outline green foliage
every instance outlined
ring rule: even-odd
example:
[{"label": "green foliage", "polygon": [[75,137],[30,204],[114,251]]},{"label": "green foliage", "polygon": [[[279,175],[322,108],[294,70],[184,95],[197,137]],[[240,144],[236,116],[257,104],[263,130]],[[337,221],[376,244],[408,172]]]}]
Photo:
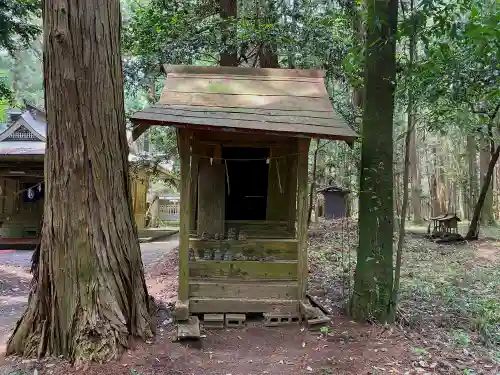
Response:
[{"label": "green foliage", "polygon": [[[28,48],[30,44],[41,31],[40,27],[36,24],[36,19],[41,17],[41,0],[0,0],[0,55],[2,50],[7,51],[11,56],[15,56],[18,51],[24,48]],[[0,70],[0,98],[12,99],[12,94],[4,75]]]},{"label": "green foliage", "polygon": [[500,20],[500,8],[495,0],[480,1],[476,0],[461,0],[457,2],[424,2],[424,9],[428,13],[429,25],[421,34],[424,54],[419,65],[415,83],[420,93],[420,100],[426,103],[432,117],[430,125],[435,128],[447,128],[451,124],[456,123],[457,114],[465,108],[472,114],[472,123],[469,127],[470,131],[476,131],[494,115],[495,109],[500,102],[500,31],[498,27]]},{"label": "green foliage", "polygon": [[31,41],[38,35],[41,30],[33,21],[37,17],[41,17],[41,0],[0,0],[0,49],[5,49],[12,54],[21,47],[28,47]]}]

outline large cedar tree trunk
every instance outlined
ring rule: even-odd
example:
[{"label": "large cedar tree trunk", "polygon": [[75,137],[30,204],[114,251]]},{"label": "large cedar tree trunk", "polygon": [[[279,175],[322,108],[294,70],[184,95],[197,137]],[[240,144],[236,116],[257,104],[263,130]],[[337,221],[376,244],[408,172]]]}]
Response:
[{"label": "large cedar tree trunk", "polygon": [[83,2],[45,0],[44,19],[45,50],[44,55],[45,90],[48,130],[47,149],[45,158],[45,204],[38,280],[29,298],[29,305],[8,343],[7,353],[28,356],[61,355],[72,360],[89,359],[98,361],[113,358],[129,345],[130,339],[135,337],[145,339],[152,336],[148,299],[136,228],[132,220],[129,185],[122,74],[120,55],[120,0],[87,0]]},{"label": "large cedar tree trunk", "polygon": [[383,1],[367,0],[368,9],[364,84],[366,95],[364,107],[362,133],[359,211],[359,247],[355,277],[354,291],[350,303],[350,312],[354,318],[359,320],[376,319],[382,322],[390,321],[393,316],[392,310],[394,306],[392,299],[393,281],[393,127],[394,97],[396,71],[395,54],[398,5],[397,0]]}]

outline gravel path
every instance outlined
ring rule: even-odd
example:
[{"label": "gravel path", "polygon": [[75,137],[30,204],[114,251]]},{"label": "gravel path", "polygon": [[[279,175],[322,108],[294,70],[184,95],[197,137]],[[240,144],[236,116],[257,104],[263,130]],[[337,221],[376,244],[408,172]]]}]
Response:
[{"label": "gravel path", "polygon": [[[31,276],[29,269],[31,262],[32,251],[19,250],[15,251],[7,250],[0,250],[0,353],[3,352],[4,346],[16,322],[24,312],[28,299]],[[141,249],[143,262],[146,272],[167,254],[175,249],[178,245],[178,235],[174,235],[162,241],[147,243],[141,243]]]}]

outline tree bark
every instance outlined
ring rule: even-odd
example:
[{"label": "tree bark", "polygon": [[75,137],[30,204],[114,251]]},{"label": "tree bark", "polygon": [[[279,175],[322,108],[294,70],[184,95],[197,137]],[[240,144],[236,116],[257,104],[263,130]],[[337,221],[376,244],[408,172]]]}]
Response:
[{"label": "tree bark", "polygon": [[[308,214],[307,222],[308,228],[310,225],[312,216],[313,206],[313,201],[316,194],[315,195],[316,185],[316,175],[317,167],[318,155],[320,148],[320,139],[317,139],[316,144],[316,148],[314,154],[312,173],[312,178],[309,197],[309,201]],[[316,218],[318,214],[318,210],[316,206]]]},{"label": "tree bark", "polygon": [[398,5],[398,0],[383,1],[367,0],[368,9],[364,85],[366,92],[364,107],[362,133],[359,214],[359,249],[357,259],[354,290],[350,303],[350,313],[357,320],[376,319],[381,322],[389,322],[394,315],[391,311],[394,307],[392,299],[393,283],[393,222],[394,218],[393,179],[393,122],[396,69],[395,55]]},{"label": "tree bark", "polygon": [[28,307],[7,344],[7,353],[28,356],[63,356],[71,360],[87,359],[103,361],[117,357],[133,337],[144,339],[152,336],[148,298],[136,228],[133,223],[128,171],[128,148],[126,139],[122,73],[120,55],[120,4],[118,0],[89,0],[82,2],[46,0],[44,12],[45,53],[44,58],[45,92],[48,127],[47,149],[45,158],[45,201],[38,281],[30,295]]},{"label": "tree bark", "polygon": [[236,39],[236,27],[234,23],[237,17],[237,0],[220,0],[219,5],[220,9],[222,40],[222,50],[220,53],[220,66],[238,66],[238,59],[237,46],[233,45]]},{"label": "tree bark", "polygon": [[497,146],[492,155],[488,165],[488,168],[482,182],[481,189],[479,196],[478,201],[475,206],[473,216],[466,235],[466,240],[473,240],[478,239],[479,233],[479,225],[481,212],[483,208],[486,198],[488,191],[490,187],[494,169],[500,155],[500,146]]}]

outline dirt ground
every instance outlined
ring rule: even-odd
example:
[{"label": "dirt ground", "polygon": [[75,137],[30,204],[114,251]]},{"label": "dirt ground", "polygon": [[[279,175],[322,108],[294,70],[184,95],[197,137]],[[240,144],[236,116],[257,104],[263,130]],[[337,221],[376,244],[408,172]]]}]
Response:
[{"label": "dirt ground", "polygon": [[[169,309],[176,297],[177,275],[177,256],[175,250],[146,268],[147,285],[151,294],[163,307],[159,312],[157,336],[154,341],[138,345],[126,353],[120,361],[103,364],[81,364],[75,367],[58,360],[28,361],[15,358],[7,358],[0,362],[0,375],[19,375],[38,374],[70,375],[74,374],[93,375],[101,374],[116,375],[151,375],[172,374],[195,375],[279,375],[298,374],[329,375],[354,374],[358,375],[395,374],[471,374],[500,375],[500,368],[494,358],[484,357],[474,351],[448,345],[442,340],[441,332],[434,327],[421,326],[414,328],[398,325],[382,327],[352,322],[343,315],[340,286],[324,276],[323,271],[313,253],[311,263],[311,292],[328,305],[331,314],[331,324],[315,331],[311,331],[298,326],[274,328],[263,327],[259,321],[250,321],[245,329],[204,331],[201,341],[180,343],[175,341],[175,328],[170,317]],[[476,252],[478,257],[491,256],[489,249]],[[498,256],[498,247],[493,246]]]}]

